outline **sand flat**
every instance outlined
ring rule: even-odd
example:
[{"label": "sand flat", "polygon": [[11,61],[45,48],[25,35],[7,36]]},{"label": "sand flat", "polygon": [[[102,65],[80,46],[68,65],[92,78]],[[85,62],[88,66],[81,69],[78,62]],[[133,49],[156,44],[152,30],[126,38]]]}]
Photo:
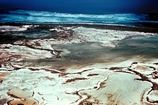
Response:
[{"label": "sand flat", "polygon": [[[156,105],[158,101],[157,89],[158,91],[157,71],[158,67],[157,62],[157,41],[158,33],[150,33],[134,31],[92,28],[71,26],[72,27],[67,27],[57,26],[59,27],[47,29],[51,34],[50,37],[31,39],[17,39],[12,42],[8,43],[3,42],[0,46],[0,92],[0,104],[5,105],[81,105],[151,105]],[[18,35],[27,34],[19,32]]]}]

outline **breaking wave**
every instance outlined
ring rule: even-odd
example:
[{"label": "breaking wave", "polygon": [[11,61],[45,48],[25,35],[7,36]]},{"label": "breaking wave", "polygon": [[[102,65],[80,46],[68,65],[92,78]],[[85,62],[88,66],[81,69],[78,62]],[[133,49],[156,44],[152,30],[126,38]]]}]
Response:
[{"label": "breaking wave", "polygon": [[0,16],[0,22],[18,22],[43,23],[94,23],[111,24],[122,24],[122,25],[126,24],[130,24],[140,22],[151,22],[149,23],[155,22],[153,23],[157,22],[158,18],[158,15],[155,15],[149,18],[149,14],[105,14],[101,15],[95,14],[78,14],[60,13],[52,12],[42,11],[38,11],[20,10],[11,10],[7,12],[9,13],[1,13]]}]

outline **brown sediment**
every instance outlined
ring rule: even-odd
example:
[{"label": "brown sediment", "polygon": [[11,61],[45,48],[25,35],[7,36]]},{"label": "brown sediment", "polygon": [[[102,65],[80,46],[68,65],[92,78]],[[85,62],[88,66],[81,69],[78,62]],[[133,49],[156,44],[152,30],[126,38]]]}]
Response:
[{"label": "brown sediment", "polygon": [[8,95],[14,98],[19,98],[21,97],[17,96],[14,94],[7,93]]},{"label": "brown sediment", "polygon": [[110,67],[109,70],[122,70],[122,67]]},{"label": "brown sediment", "polygon": [[1,99],[0,100],[0,105],[5,105],[6,104],[8,100],[5,98]]},{"label": "brown sediment", "polygon": [[106,81],[102,81],[104,82],[101,82],[99,88],[97,90],[101,88],[105,88],[106,86]]},{"label": "brown sediment", "polygon": [[29,70],[33,71],[37,71],[42,69],[43,70],[47,72],[51,72],[52,74],[56,74],[61,73],[59,74],[63,74],[65,73],[58,70],[53,69],[41,68],[31,68],[30,66]]},{"label": "brown sediment", "polygon": [[150,101],[150,100],[148,97],[146,98],[148,102],[150,102],[149,105],[152,104],[150,105],[155,104],[157,105],[158,103],[158,101]]},{"label": "brown sediment", "polygon": [[140,63],[139,65],[138,63],[136,64],[131,63],[133,64],[129,67],[136,70],[137,72],[137,70],[144,71],[151,71],[156,72],[156,68],[154,67],[155,65],[152,66],[148,65],[150,66],[146,65]]},{"label": "brown sediment", "polygon": [[144,70],[144,71],[148,70],[148,67],[143,66],[141,65],[137,65],[135,68],[135,69],[140,70]]},{"label": "brown sediment", "polygon": [[38,102],[36,100],[32,99],[23,99],[25,100],[17,99],[13,99],[15,100],[11,100],[6,103],[9,105],[38,105]]},{"label": "brown sediment", "polygon": [[61,73],[60,72],[59,77],[65,77],[70,73]]},{"label": "brown sediment", "polygon": [[7,92],[8,95],[12,97],[22,99],[20,98],[28,99],[26,98],[31,98],[34,94],[34,92],[29,92],[31,91],[25,88],[23,89],[18,88],[14,88],[10,90],[8,91],[10,92]]},{"label": "brown sediment", "polygon": [[0,72],[0,77],[6,76],[7,75],[11,73],[9,72]]},{"label": "brown sediment", "polygon": [[158,65],[158,63],[153,63],[156,65]]},{"label": "brown sediment", "polygon": [[55,79],[48,76],[43,77],[45,78],[52,81],[53,80]]},{"label": "brown sediment", "polygon": [[89,78],[72,78],[74,79],[70,79],[66,80],[66,82],[62,84],[71,83],[69,82],[74,82],[80,80],[85,80]]},{"label": "brown sediment", "polygon": [[0,59],[1,63],[3,61],[5,61],[5,59],[11,60],[9,59],[13,58],[21,58],[21,55],[19,54],[12,54],[8,52],[0,52]]},{"label": "brown sediment", "polygon": [[146,90],[144,90],[141,95],[141,98],[140,101],[142,105],[145,98],[144,97],[144,96],[146,92],[148,89]]},{"label": "brown sediment", "polygon": [[[87,96],[87,98],[80,102],[78,105],[98,105],[99,104],[99,100],[96,100],[98,99],[90,95],[86,94],[83,94]],[[82,97],[81,96],[81,98],[82,98]]]},{"label": "brown sediment", "polygon": [[[119,98],[120,93],[114,94],[115,90],[112,92],[111,93],[113,96],[113,97],[109,95],[110,96],[103,95],[109,90],[108,87],[109,89],[108,85],[112,85],[110,80],[110,82],[107,84],[105,84],[108,82],[109,78],[105,78],[106,72],[114,73],[118,74],[114,71],[109,71],[104,69],[100,69],[105,73],[105,76],[103,73],[99,73],[102,71],[97,72],[97,70],[93,69],[90,70],[86,69],[85,70],[77,72],[70,73],[66,73],[68,74],[68,78],[63,77],[59,77],[59,81],[61,78],[64,79],[65,84],[61,83],[61,87],[66,85],[66,87],[69,86],[71,86],[71,84],[76,85],[76,83],[82,83],[82,79],[84,83],[85,82],[91,82],[90,79],[93,78],[95,79],[95,76],[96,76],[96,79],[99,80],[99,82],[94,82],[94,84],[89,86],[92,86],[87,88],[81,87],[78,88],[80,89],[74,89],[74,92],[73,89],[69,91],[63,89],[63,91],[66,93],[62,95],[64,96],[65,95],[77,97],[74,101],[70,100],[70,103],[79,103],[79,105],[104,105],[117,105],[115,104],[121,105],[125,105],[123,102],[126,100],[120,99]],[[29,99],[27,98],[32,99],[33,95],[33,93],[24,97],[20,95],[17,95],[20,93],[16,93],[12,91],[10,95],[11,96],[10,98],[15,98],[13,100],[9,99],[8,105],[29,105],[29,104],[23,103]],[[43,101],[46,102],[48,100],[52,103],[54,99],[48,99],[45,98],[45,93],[40,92],[40,90],[36,91],[36,88],[34,93],[39,95],[39,97],[43,98]],[[52,80],[53,79],[52,75],[57,75],[55,74],[48,73],[51,75],[50,77],[47,72],[46,75],[41,75],[43,76],[42,77]],[[104,99],[99,96],[98,95],[101,95],[102,97],[106,96],[105,97],[105,101],[107,96],[109,99],[107,102],[107,104],[103,101]],[[114,81],[118,81],[116,82],[116,84],[114,83],[113,86],[114,88],[117,83],[118,82],[123,82],[124,80],[119,81],[116,80],[120,78],[114,78]],[[41,71],[41,73],[46,72],[42,69],[38,69],[34,68],[34,71]],[[65,99],[67,98],[65,97],[60,98],[60,96],[58,96],[61,100],[57,100],[57,97],[55,100],[59,102],[60,103],[59,101],[63,101],[62,100],[62,98]],[[124,83],[121,84],[123,85],[120,85],[116,86],[116,88],[120,88],[118,86],[124,87]],[[91,96],[89,99],[84,97],[85,96]],[[102,76],[101,79],[97,79],[100,75]],[[86,77],[89,75],[89,77],[88,78],[84,78],[83,76],[87,76]],[[35,103],[36,104],[30,103],[30,104],[31,105],[38,105]],[[34,72],[29,70],[28,69],[29,73]],[[111,91],[112,89],[113,91],[112,86],[110,86]],[[25,91],[24,94],[22,91],[22,94],[26,95]],[[81,93],[85,92],[87,95]],[[15,71],[19,73],[21,71]],[[59,72],[58,72],[58,74],[63,74]],[[106,90],[106,86],[107,87],[108,90]],[[13,97],[11,95],[15,95]],[[111,75],[107,76],[110,77]],[[18,104],[14,103],[17,102]],[[72,76],[76,75],[75,76],[75,77]],[[122,78],[120,76],[118,77]],[[128,89],[130,87],[129,85]],[[109,93],[106,94],[110,94],[110,92]],[[15,99],[16,98],[18,98],[19,99]],[[134,79],[133,77],[132,80]],[[123,91],[125,90],[120,90]],[[95,94],[99,93],[96,95]],[[41,102],[40,100],[39,103]],[[142,76],[141,74],[140,76]],[[145,74],[144,76],[146,76]],[[40,84],[39,82],[38,84]],[[35,96],[34,98],[36,98]],[[80,75],[81,74],[83,75]],[[73,79],[70,79],[71,78]],[[59,83],[60,85],[60,82]],[[40,85],[39,86],[40,88]],[[21,91],[20,92],[21,94]],[[53,95],[53,92],[52,93]]]},{"label": "brown sediment", "polygon": [[151,66],[149,66],[147,67],[154,69],[152,70],[156,70],[156,68]]},{"label": "brown sediment", "polygon": [[[152,91],[158,91],[158,83],[157,83],[149,79],[148,77],[136,71],[133,70],[132,69],[128,69],[133,72],[137,75],[141,77],[141,79],[136,79],[136,80],[140,80],[140,81],[147,81],[147,82],[150,82],[153,86],[152,86],[150,91],[148,91],[147,95],[149,95]],[[157,104],[158,103],[158,100],[152,100],[152,101],[149,99],[149,97],[146,97],[146,99],[149,102],[148,105]],[[152,73],[152,77],[154,77],[154,74],[157,74],[157,73],[154,73],[154,72]],[[157,78],[155,77],[155,78]],[[141,99],[141,100],[143,100]],[[153,78],[154,79],[154,78]]]},{"label": "brown sediment", "polygon": [[148,77],[138,72],[133,70],[130,68],[127,69],[130,71],[131,71],[137,75],[141,77],[141,79],[137,79],[135,80],[139,80],[151,82]]},{"label": "brown sediment", "polygon": [[0,83],[2,83],[4,79],[2,78],[0,78]]},{"label": "brown sediment", "polygon": [[85,70],[73,73],[66,73],[66,68],[64,72],[60,72],[59,76],[65,76],[69,74],[76,74],[83,75],[81,74],[87,71],[92,70],[94,69],[85,69]]},{"label": "brown sediment", "polygon": [[138,62],[134,62],[131,64],[138,64]]},{"label": "brown sediment", "polygon": [[80,101],[79,105],[93,105],[93,103],[85,100],[81,102]]},{"label": "brown sediment", "polygon": [[56,34],[52,36],[54,37],[52,38],[59,40],[63,40],[70,39],[73,35],[74,31],[72,29],[68,29],[64,27],[59,26],[57,27],[56,27],[54,31],[56,31]]},{"label": "brown sediment", "polygon": [[0,68],[3,64],[5,67],[8,63],[9,66],[11,66],[15,69],[17,69],[17,68],[13,66],[10,62],[12,59],[18,59],[22,57],[22,55],[18,54],[12,54],[8,52],[0,52]]},{"label": "brown sediment", "polygon": [[3,72],[1,73],[0,74],[0,83],[4,82],[2,81],[6,79],[4,78],[5,76],[11,74],[8,72]]},{"label": "brown sediment", "polygon": [[152,90],[158,90],[158,84],[154,82],[152,82],[153,86],[152,85]]},{"label": "brown sediment", "polygon": [[89,74],[86,76],[96,76],[100,74],[98,74]]},{"label": "brown sediment", "polygon": [[117,100],[117,97],[119,97],[115,94],[111,94],[108,98],[107,96],[108,100],[109,101],[105,104],[107,105],[125,105],[127,104],[122,104],[120,100]]},{"label": "brown sediment", "polygon": [[153,79],[157,79],[158,77],[158,71],[156,71],[152,73],[152,75]]}]

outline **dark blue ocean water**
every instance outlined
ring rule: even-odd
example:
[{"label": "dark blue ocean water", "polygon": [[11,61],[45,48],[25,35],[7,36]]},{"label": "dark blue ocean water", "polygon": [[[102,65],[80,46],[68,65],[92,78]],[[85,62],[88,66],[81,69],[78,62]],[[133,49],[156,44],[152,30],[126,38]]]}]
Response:
[{"label": "dark blue ocean water", "polygon": [[114,14],[116,13],[108,14],[76,14],[64,13],[60,13],[44,11],[37,11],[19,10],[10,10],[8,11],[1,11],[0,16],[0,23],[9,22],[13,22],[30,23],[83,23],[100,24],[109,24],[126,25],[131,25],[135,26],[149,25],[157,27],[158,21],[158,14],[134,14],[130,13],[122,14]]}]

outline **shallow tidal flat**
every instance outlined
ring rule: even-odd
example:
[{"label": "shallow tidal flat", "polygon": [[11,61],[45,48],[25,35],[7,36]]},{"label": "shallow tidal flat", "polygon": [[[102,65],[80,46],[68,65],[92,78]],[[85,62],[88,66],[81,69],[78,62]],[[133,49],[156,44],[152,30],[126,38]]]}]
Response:
[{"label": "shallow tidal flat", "polygon": [[157,59],[158,55],[158,33],[153,32],[154,29],[149,29],[145,30],[131,27],[123,27],[119,30],[120,27],[112,26],[102,28],[92,25],[73,25],[74,24],[68,25],[43,25],[4,25],[0,26],[0,67],[0,105],[158,105],[158,63]]}]

